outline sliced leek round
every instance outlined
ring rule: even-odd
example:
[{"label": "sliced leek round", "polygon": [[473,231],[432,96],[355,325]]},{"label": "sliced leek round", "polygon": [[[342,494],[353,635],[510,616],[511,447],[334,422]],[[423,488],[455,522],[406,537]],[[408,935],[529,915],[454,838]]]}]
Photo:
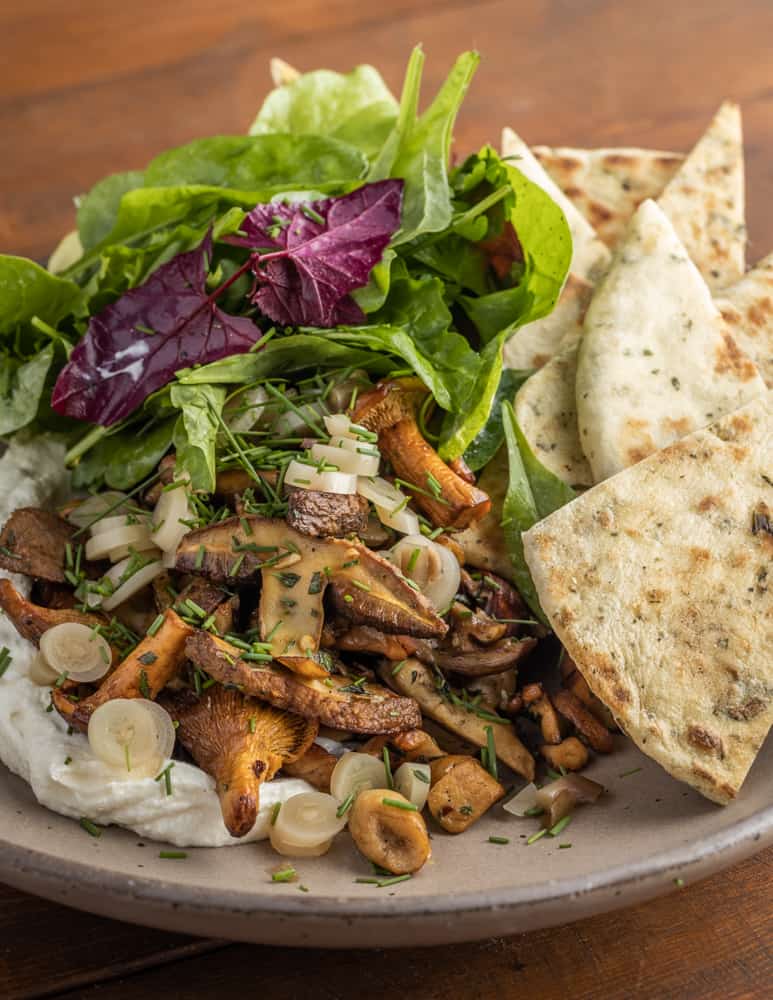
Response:
[{"label": "sliced leek round", "polygon": [[115,588],[110,595],[102,599],[101,605],[104,610],[110,611],[126,601],[152,582],[153,579],[164,571],[164,566],[162,560],[154,560],[149,563],[140,566],[136,571],[129,573],[132,568],[132,563],[138,560],[136,553],[131,555],[113,566],[104,577]]},{"label": "sliced leek round", "polygon": [[430,789],[431,781],[431,770],[429,764],[414,762],[406,762],[399,766],[395,772],[394,777],[394,788],[421,811],[426,803]]},{"label": "sliced leek round", "polygon": [[373,440],[373,435],[368,430],[360,425],[354,424],[346,414],[338,413],[327,415],[323,417],[326,430],[331,437],[336,437],[338,436],[355,440]]},{"label": "sliced leek round", "polygon": [[108,765],[135,778],[155,775],[169,755],[169,748],[174,745],[174,728],[170,717],[164,713],[165,719],[143,699],[114,699],[104,703],[95,710],[90,719],[88,729],[88,740],[94,755]]},{"label": "sliced leek round", "polygon": [[74,622],[69,622],[56,625],[44,632],[40,640],[40,652],[46,663],[57,676],[65,675],[69,679],[82,683],[92,682],[101,678],[108,672],[112,658],[112,651],[106,640],[87,625]]},{"label": "sliced leek round", "polygon": [[84,528],[94,523],[92,527],[99,523],[98,519],[103,517],[109,512],[109,516],[121,511],[123,506],[122,502],[129,499],[126,494],[118,491],[108,491],[88,497],[67,513],[66,520],[80,528]]},{"label": "sliced leek round", "polygon": [[339,759],[332,771],[330,785],[331,793],[338,802],[342,803],[351,795],[356,795],[364,789],[383,786],[387,778],[384,764],[382,760],[369,754],[351,751],[344,753]]},{"label": "sliced leek round", "polygon": [[34,655],[30,663],[27,674],[28,678],[36,685],[50,687],[57,679],[59,674],[51,668],[41,653],[38,650]]},{"label": "sliced leek round", "polygon": [[155,545],[164,552],[172,552],[176,551],[183,537],[191,528],[185,522],[191,520],[193,516],[190,506],[187,486],[178,479],[177,482],[162,492],[153,511],[153,522],[154,528],[150,536]]},{"label": "sliced leek round", "polygon": [[310,846],[302,846],[289,841],[279,833],[278,833],[275,825],[270,828],[269,840],[272,846],[276,852],[285,857],[314,857],[321,856],[328,852],[332,844],[332,838]]},{"label": "sliced leek round", "polygon": [[331,840],[347,823],[346,815],[338,816],[339,802],[331,795],[317,791],[302,793],[292,796],[282,804],[272,829],[276,835],[287,843],[302,847],[311,847],[323,844]]},{"label": "sliced leek round", "polygon": [[357,476],[353,474],[332,470],[319,471],[316,465],[307,464],[293,459],[288,464],[285,475],[285,485],[311,490],[330,493],[351,495],[357,492]]},{"label": "sliced leek round", "polygon": [[104,558],[114,551],[119,550],[123,547],[152,547],[153,543],[147,526],[143,524],[128,525],[124,524],[95,535],[86,542],[85,555],[88,560],[98,560]]},{"label": "sliced leek round", "polygon": [[[335,466],[339,471],[360,476],[376,476],[379,470],[380,462],[380,455],[363,444],[361,452],[356,449],[352,449],[316,443],[310,449],[311,457],[318,462],[324,462],[326,466]],[[342,441],[346,439],[337,439]],[[357,442],[348,442],[354,444]]]},{"label": "sliced leek round", "polygon": [[453,600],[459,588],[461,579],[461,571],[458,561],[450,549],[419,534],[411,534],[399,540],[389,551],[387,555],[400,569],[404,575],[415,583],[437,610],[447,608]]},{"label": "sliced leek round", "polygon": [[418,534],[420,530],[420,523],[418,517],[415,512],[407,508],[395,511],[380,507],[375,505],[376,514],[383,525],[403,534],[410,535]]}]

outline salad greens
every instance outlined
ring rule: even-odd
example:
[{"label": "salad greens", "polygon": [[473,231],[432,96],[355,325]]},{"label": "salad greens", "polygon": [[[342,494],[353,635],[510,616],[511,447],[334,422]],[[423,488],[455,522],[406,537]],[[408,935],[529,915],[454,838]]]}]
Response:
[{"label": "salad greens", "polygon": [[[26,259],[0,255],[0,434],[54,427],[67,436],[76,486],[129,489],[149,476],[164,453],[174,446],[177,464],[198,491],[212,492],[217,470],[237,466],[283,468],[302,437],[301,413],[323,413],[331,386],[349,386],[355,371],[371,376],[418,375],[431,394],[422,427],[445,461],[464,459],[475,471],[488,464],[506,436],[511,462],[507,529],[527,597],[530,588],[517,532],[566,499],[525,446],[506,403],[528,374],[503,371],[503,348],[516,329],[551,312],[571,261],[571,236],[562,212],[546,194],[488,146],[452,168],[449,158],[454,124],[480,57],[464,52],[424,111],[419,111],[424,55],[418,47],[410,57],[399,102],[373,67],[362,65],[346,75],[318,69],[270,92],[247,135],[205,137],[159,155],[142,169],[106,177],[80,199],[76,220],[83,253],[57,277]],[[271,428],[234,430],[251,399],[262,392],[264,412],[274,412]]]}]

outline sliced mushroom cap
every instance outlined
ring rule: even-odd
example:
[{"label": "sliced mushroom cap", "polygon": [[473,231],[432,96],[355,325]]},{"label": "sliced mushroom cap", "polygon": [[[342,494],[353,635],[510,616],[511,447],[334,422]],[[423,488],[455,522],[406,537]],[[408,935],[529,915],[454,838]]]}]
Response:
[{"label": "sliced mushroom cap", "polygon": [[382,664],[379,669],[380,677],[395,690],[402,694],[416,699],[423,713],[447,729],[478,747],[486,747],[488,743],[487,727],[491,725],[498,758],[515,771],[531,781],[534,777],[535,767],[534,758],[518,738],[511,724],[490,721],[452,701],[450,687],[429,668],[416,659],[409,659],[396,675],[390,663]]},{"label": "sliced mushroom cap", "polygon": [[571,774],[562,777],[538,790],[535,797],[536,804],[544,810],[542,825],[549,828],[571,813],[577,804],[595,802],[605,789],[598,783],[578,774]]},{"label": "sliced mushroom cap", "polygon": [[262,583],[259,613],[262,639],[271,642],[273,657],[307,657],[319,649],[323,620],[323,597],[331,583],[336,605],[347,618],[361,624],[372,624],[384,631],[434,637],[445,633],[447,626],[421,594],[416,592],[390,562],[358,543],[335,538],[315,539],[292,529],[284,521],[248,516],[230,519],[187,534],[177,552],[177,570],[199,573],[221,582],[252,580],[261,571]]},{"label": "sliced mushroom cap", "polygon": [[610,753],[614,748],[612,735],[583,703],[572,693],[563,689],[553,694],[553,702],[557,710],[572,723],[580,735],[584,737],[593,749],[600,753]]},{"label": "sliced mushroom cap", "polygon": [[240,651],[222,640],[198,630],[187,640],[186,653],[193,663],[222,683],[233,685],[280,708],[289,710],[304,717],[319,720],[320,724],[336,729],[365,734],[392,733],[419,727],[421,723],[421,713],[414,699],[397,697],[390,691],[376,684],[366,683],[352,685],[350,678],[331,675],[323,681],[301,677],[272,664],[247,663],[239,658]]},{"label": "sliced mushroom cap", "polygon": [[19,508],[13,512],[0,533],[0,568],[51,582],[66,582],[65,572],[66,564],[66,547],[72,540],[77,528],[51,512],[35,508]]},{"label": "sliced mushroom cap", "polygon": [[273,777],[282,766],[301,757],[312,744],[317,732],[317,723],[271,707],[236,690],[215,685],[199,696],[188,690],[165,694],[159,701],[178,724],[177,737],[200,767],[215,779],[225,826],[234,837],[243,837],[253,828],[258,814],[260,785]]},{"label": "sliced mushroom cap", "polygon": [[[349,816],[349,830],[356,845],[362,854],[379,867],[396,875],[416,872],[423,866],[430,854],[430,843],[425,822],[420,812],[411,808],[411,804],[397,791],[371,788],[360,792],[356,797]],[[402,805],[392,805],[393,801]]]},{"label": "sliced mushroom cap", "polygon": [[70,724],[83,731],[87,730],[90,717],[101,704],[116,698],[143,698],[154,700],[167,684],[181,672],[185,659],[185,641],[195,631],[178,617],[172,609],[165,611],[162,624],[154,635],[147,635],[123,661],[104,680],[95,693],[69,707],[62,706],[63,698],[54,699],[55,706]]},{"label": "sliced mushroom cap", "polygon": [[503,786],[472,757],[455,755],[432,762],[432,783],[427,804],[434,819],[449,833],[460,833],[479,820],[486,811],[506,794]]},{"label": "sliced mushroom cap", "polygon": [[537,644],[537,639],[532,637],[517,638],[507,637],[490,646],[468,651],[450,651],[439,649],[435,652],[435,662],[442,669],[472,677],[482,677],[500,673],[517,663],[530,653]]},{"label": "sliced mushroom cap", "polygon": [[8,579],[2,578],[0,582],[0,608],[13,624],[19,634],[26,639],[38,645],[41,637],[47,630],[59,624],[73,622],[86,625],[91,628],[107,625],[107,619],[99,613],[83,613],[70,608],[55,609],[34,604],[23,597]]},{"label": "sliced mushroom cap", "polygon": [[[485,516],[490,508],[489,498],[484,492],[460,476],[447,465],[421,434],[415,415],[419,403],[426,397],[427,391],[418,378],[391,380],[381,383],[372,391],[360,396],[353,417],[354,421],[379,434],[379,449],[388,460],[399,478],[418,487],[412,500],[436,525],[462,528]],[[437,484],[433,490],[427,490],[428,483]]]},{"label": "sliced mushroom cap", "polygon": [[336,494],[294,487],[289,489],[287,496],[288,502],[287,523],[296,530],[315,537],[341,537],[360,534],[368,524],[369,505],[366,499],[358,494]]}]

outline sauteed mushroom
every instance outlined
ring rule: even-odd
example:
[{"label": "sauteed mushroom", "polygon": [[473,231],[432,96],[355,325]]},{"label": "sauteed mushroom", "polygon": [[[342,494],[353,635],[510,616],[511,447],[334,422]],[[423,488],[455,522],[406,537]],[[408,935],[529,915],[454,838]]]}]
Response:
[{"label": "sauteed mushroom", "polygon": [[0,533],[0,568],[46,581],[62,583],[66,581],[66,545],[70,543],[77,529],[54,513],[34,508],[19,508],[13,512]]},{"label": "sauteed mushroom", "polygon": [[382,788],[362,790],[357,796],[352,807],[349,819],[349,829],[356,845],[363,855],[379,867],[396,875],[416,872],[423,866],[430,854],[430,843],[425,822],[420,811],[416,810],[406,798],[396,791]]},{"label": "sauteed mushroom", "polygon": [[104,616],[94,613],[83,613],[71,608],[60,608],[56,609],[37,605],[26,599],[16,590],[10,580],[4,578],[0,580],[0,608],[7,616],[21,636],[37,645],[44,632],[56,625],[68,622],[84,624],[92,628],[107,624],[107,620]]},{"label": "sauteed mushroom", "polygon": [[450,833],[461,833],[478,820],[493,804],[504,796],[505,791],[502,785],[471,756],[451,755],[433,761],[431,765],[432,785],[428,799],[428,808],[437,822]]}]

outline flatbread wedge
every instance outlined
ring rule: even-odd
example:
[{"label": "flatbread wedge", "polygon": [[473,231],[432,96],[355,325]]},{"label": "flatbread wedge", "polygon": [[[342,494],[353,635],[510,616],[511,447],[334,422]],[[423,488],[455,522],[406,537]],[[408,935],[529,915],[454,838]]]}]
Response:
[{"label": "flatbread wedge", "polygon": [[540,369],[566,344],[579,339],[582,333],[582,322],[593,292],[593,285],[574,274],[570,274],[554,308],[546,317],[520,327],[506,344],[504,350],[504,360],[506,367],[513,369]]},{"label": "flatbread wedge", "polygon": [[543,608],[556,633],[593,691],[611,710],[619,724],[642,751],[711,800],[725,805],[737,794],[773,721],[773,390],[710,426],[686,437],[592,489],[523,534],[525,555]]},{"label": "flatbread wedge", "polygon": [[770,254],[735,284],[718,295],[715,301],[737,342],[757,366],[768,388],[773,387],[773,254]]},{"label": "flatbread wedge", "polygon": [[720,108],[708,128],[659,197],[659,205],[671,221],[694,262],[712,289],[723,289],[741,278],[745,270],[745,250],[746,244],[744,163],[741,115],[738,105],[726,101]]},{"label": "flatbread wedge", "polygon": [[623,236],[629,221],[639,204],[646,199],[659,197],[684,160],[683,154],[665,151],[623,147],[617,148],[579,149],[564,147],[534,146],[532,152],[549,175],[591,224],[606,245],[613,249]]},{"label": "flatbread wedge", "polygon": [[603,274],[609,264],[610,252],[588,221],[552,180],[532,154],[527,144],[510,128],[504,128],[502,135],[502,155],[511,159],[512,164],[533,182],[545,190],[563,211],[570,229],[573,243],[573,252],[571,270],[574,274],[587,280],[594,282]]},{"label": "flatbread wedge", "polygon": [[517,421],[533,452],[546,468],[572,487],[587,487],[593,484],[592,472],[581,447],[577,421],[575,388],[579,345],[575,339],[523,384],[516,395],[515,410]]},{"label": "flatbread wedge", "polygon": [[648,200],[639,207],[610,269],[588,308],[579,352],[576,393],[580,440],[596,483],[761,394],[766,388],[754,364],[743,354],[723,322],[706,285],[667,218],[655,202]]}]

